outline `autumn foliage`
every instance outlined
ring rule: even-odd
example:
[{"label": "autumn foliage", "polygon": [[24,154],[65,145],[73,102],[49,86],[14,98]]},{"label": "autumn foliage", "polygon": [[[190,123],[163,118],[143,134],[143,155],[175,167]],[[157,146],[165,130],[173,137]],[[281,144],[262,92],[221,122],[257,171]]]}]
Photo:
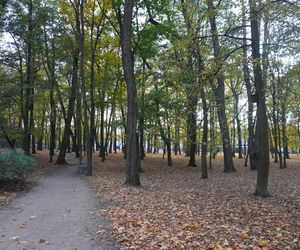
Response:
[{"label": "autumn foliage", "polygon": [[229,175],[222,172],[222,159],[218,158],[213,161],[213,169],[209,170],[210,179],[206,180],[201,179],[200,168],[193,168],[187,167],[187,159],[181,156],[174,158],[174,167],[167,167],[165,160],[161,160],[161,155],[148,155],[143,162],[144,173],[141,174],[142,188],[130,188],[122,186],[125,163],[121,154],[110,156],[108,162],[95,164],[95,175],[89,179],[99,196],[104,196],[110,201],[111,205],[108,212],[116,239],[123,249],[296,249],[300,248],[299,233],[300,220],[299,207],[300,200],[298,195],[300,188],[299,181],[300,175],[299,160],[291,159],[287,170],[279,169],[277,165],[271,164],[269,189],[273,195],[267,199],[260,198],[253,195],[256,177],[256,172],[243,167],[243,160],[235,160],[238,171]]}]

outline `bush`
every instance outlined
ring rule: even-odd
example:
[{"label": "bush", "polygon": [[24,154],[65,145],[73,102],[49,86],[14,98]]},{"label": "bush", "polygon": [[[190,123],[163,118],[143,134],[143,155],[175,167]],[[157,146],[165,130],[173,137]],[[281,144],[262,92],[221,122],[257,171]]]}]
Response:
[{"label": "bush", "polygon": [[21,186],[23,188],[25,181],[28,176],[28,174],[34,170],[36,166],[36,164],[32,159],[31,157],[18,153],[15,151],[11,151],[4,153],[0,153],[0,186],[1,188],[10,189],[16,189],[16,188]]}]

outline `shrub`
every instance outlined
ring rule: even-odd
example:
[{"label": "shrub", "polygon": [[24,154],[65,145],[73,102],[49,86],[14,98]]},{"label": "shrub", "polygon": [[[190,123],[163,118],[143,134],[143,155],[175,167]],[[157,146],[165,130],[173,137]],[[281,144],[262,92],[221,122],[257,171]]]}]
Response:
[{"label": "shrub", "polygon": [[10,189],[15,189],[20,186],[23,188],[24,183],[29,173],[33,171],[36,167],[36,163],[33,161],[31,157],[18,153],[15,151],[9,151],[11,152],[0,153],[0,186],[1,188]]}]

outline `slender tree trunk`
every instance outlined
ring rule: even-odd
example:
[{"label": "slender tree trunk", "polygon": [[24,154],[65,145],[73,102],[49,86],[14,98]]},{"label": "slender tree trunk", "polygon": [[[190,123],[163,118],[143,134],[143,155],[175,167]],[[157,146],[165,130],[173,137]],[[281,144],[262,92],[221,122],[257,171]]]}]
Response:
[{"label": "slender tree trunk", "polygon": [[25,97],[25,101],[23,117],[24,127],[23,140],[23,144],[24,154],[29,155],[30,155],[30,140],[31,134],[29,120],[29,116],[31,99],[32,77],[32,43],[33,23],[32,19],[33,11],[33,5],[32,0],[29,0],[28,5],[28,19],[27,30],[28,34],[27,39],[27,53],[26,68]]},{"label": "slender tree trunk", "polygon": [[79,156],[79,165],[82,165],[82,156],[83,158],[82,152],[83,154],[82,147],[82,134],[82,98],[83,94],[82,87],[81,69],[82,65],[82,44],[81,39],[82,41],[81,34],[80,11],[80,5],[82,0],[78,0],[80,1],[76,1],[74,9],[76,28],[76,32],[75,34],[77,46],[79,47],[80,55],[79,78],[80,77],[78,82],[77,80],[76,93],[76,116],[77,122],[76,120],[77,134],[77,141]]},{"label": "slender tree trunk", "polygon": [[167,150],[167,156],[168,162],[168,166],[172,166],[172,159],[171,155],[172,151],[171,146],[171,134],[169,122],[168,123],[167,128],[168,136],[168,140],[166,144]]},{"label": "slender tree trunk", "polygon": [[193,97],[189,97],[190,102],[191,102],[189,106],[187,126],[188,142],[190,150],[189,151],[189,162],[188,166],[195,167],[197,166],[196,163],[195,157],[196,153],[196,136],[197,138],[196,130],[197,126],[196,121],[196,107],[198,102],[198,98]]},{"label": "slender tree trunk", "polygon": [[262,73],[260,62],[260,44],[259,27],[257,6],[253,0],[249,0],[251,25],[252,51],[254,78],[257,100],[257,126],[258,142],[255,143],[258,147],[256,151],[258,160],[257,170],[257,180],[255,194],[262,197],[266,197],[269,196],[268,187],[269,157],[268,129],[268,121],[266,112],[265,93],[265,88],[266,88]]},{"label": "slender tree trunk", "polygon": [[137,97],[137,92],[134,73],[134,68],[133,53],[131,48],[132,26],[132,15],[134,2],[131,0],[125,0],[123,24],[121,26],[121,33],[122,61],[125,79],[127,87],[127,99],[128,109],[127,116],[126,151],[126,179],[125,183],[132,186],[139,186],[140,184],[139,172],[140,168],[140,160],[138,155],[137,136],[136,132],[137,130],[137,118],[138,114]]},{"label": "slender tree trunk", "polygon": [[217,88],[214,90],[217,104],[217,110],[218,116],[221,132],[223,148],[224,158],[224,172],[231,172],[235,171],[235,170],[232,158],[232,149],[230,143],[230,139],[225,108],[225,87],[224,83],[225,79],[224,74],[222,70],[222,65],[223,61],[221,55],[221,46],[220,48],[218,33],[216,23],[216,19],[215,8],[212,0],[207,0],[207,3],[210,14],[209,16],[212,36],[213,36],[213,45],[215,61],[217,67],[221,67],[217,74]]},{"label": "slender tree trunk", "polygon": [[241,159],[243,158],[242,149],[242,137],[241,122],[239,116],[239,115],[238,113],[236,118],[237,120],[237,124],[238,140],[238,154],[239,154],[238,158]]},{"label": "slender tree trunk", "polygon": [[180,146],[179,143],[180,145],[180,121],[178,117],[179,116],[176,116],[175,121],[175,136],[174,151],[175,155],[178,155]]},{"label": "slender tree trunk", "polygon": [[98,40],[97,38],[94,45],[93,40],[94,31],[95,13],[95,0],[93,2],[92,20],[91,29],[90,41],[91,53],[91,64],[90,85],[89,93],[90,97],[90,119],[89,136],[88,140],[89,140],[88,146],[87,157],[90,164],[90,168],[89,166],[87,170],[87,175],[90,176],[92,175],[92,162],[94,147],[95,127],[95,110],[94,95],[95,75],[95,52],[97,45]]},{"label": "slender tree trunk", "polygon": [[81,58],[80,63],[80,76],[82,91],[83,110],[84,128],[84,143],[87,155],[87,175],[91,176],[92,174],[92,151],[90,137],[89,121],[88,116],[88,105],[86,95],[85,77],[84,70],[85,51],[84,42],[85,38],[84,7],[85,1],[81,0],[79,6],[79,28],[77,25],[77,31],[79,35],[79,41]]},{"label": "slender tree trunk", "polygon": [[43,144],[44,134],[46,133],[45,128],[45,122],[46,106],[46,102],[44,102],[43,105],[42,118],[40,128],[41,126],[42,132],[38,139],[37,144],[37,150],[42,151],[43,149]]},{"label": "slender tree trunk", "polygon": [[[281,118],[282,128],[282,133],[283,145],[284,157],[285,159],[289,159],[288,144],[288,137],[286,131],[287,124],[286,119],[286,107],[284,101],[285,100],[281,100],[284,102],[281,105],[282,114]],[[285,166],[286,168],[286,163]]]},{"label": "slender tree trunk", "polygon": [[[101,106],[100,117],[101,115],[100,122],[100,148],[99,157],[101,157],[101,161],[104,162],[105,160],[105,153],[104,130],[104,114],[105,112],[104,105],[102,102]],[[104,90],[102,90],[102,100],[104,103],[105,93],[104,95]]]},{"label": "slender tree trunk", "polygon": [[[151,145],[151,139],[152,137],[151,128],[149,128],[147,136],[147,153],[151,153],[152,152]],[[151,127],[151,123],[150,121],[150,125]]]},{"label": "slender tree trunk", "polygon": [[[73,115],[74,123],[74,133],[72,136],[71,134],[73,146],[72,149],[72,151],[75,152],[76,158],[79,158],[80,154],[79,151],[78,140],[77,142],[78,134],[78,128],[77,124],[78,120],[76,116],[76,114]],[[76,91],[75,95],[75,99],[76,99],[76,95],[77,91]],[[77,90],[77,85],[76,84],[76,88]],[[75,107],[74,110],[75,112]]]},{"label": "slender tree trunk", "polygon": [[278,139],[278,151],[279,161],[280,169],[283,169],[284,168],[283,163],[282,150],[282,146],[281,131],[280,127],[279,122],[278,122],[280,118],[279,115],[279,110],[277,110],[277,118],[276,116],[277,121],[277,125]]},{"label": "slender tree trunk", "polygon": [[32,83],[31,91],[30,104],[30,131],[32,139],[31,144],[31,150],[32,154],[36,154],[36,148],[35,133],[35,128],[34,111],[34,84]]},{"label": "slender tree trunk", "polygon": [[[239,100],[239,94],[234,88],[236,87],[232,86],[232,89],[234,97],[234,120],[237,122],[233,124],[236,124],[237,133],[238,141],[238,154],[239,154],[238,158],[241,159],[243,158],[242,153],[242,139],[241,122],[239,116],[239,106],[238,108]],[[235,146],[236,136],[235,127],[234,130],[234,143],[233,145],[234,151],[233,155],[235,156]]]},{"label": "slender tree trunk", "polygon": [[202,174],[202,178],[204,179],[208,178],[207,163],[207,153],[208,135],[208,108],[205,96],[204,90],[202,88],[201,91],[200,95],[201,94],[203,113],[203,130],[201,148],[201,162]]},{"label": "slender tree trunk", "polygon": [[276,94],[276,90],[274,80],[275,80],[273,77],[272,86],[271,94],[272,98],[272,112],[273,124],[273,128],[274,146],[274,151],[275,155],[274,162],[277,163],[278,163],[278,121],[276,112],[279,112],[277,111]]},{"label": "slender tree trunk", "polygon": [[54,161],[53,160],[54,152],[55,148],[56,132],[56,107],[54,99],[54,95],[53,90],[54,92],[54,85],[53,87],[54,81],[53,83],[54,79],[51,79],[52,83],[52,86],[50,90],[50,110],[51,108],[50,115],[50,154],[50,162]]},{"label": "slender tree trunk", "polygon": [[[156,115],[157,123],[160,133],[161,138],[163,139],[164,145],[165,146],[167,147],[168,161],[168,166],[172,166],[171,149],[171,144],[170,131],[170,127],[167,120],[167,135],[166,135],[162,126],[162,125],[159,114],[159,102],[158,98],[155,99],[156,105]],[[158,91],[158,87],[156,83],[155,84],[155,90]],[[155,154],[155,149],[154,152]]]},{"label": "slender tree trunk", "polygon": [[284,103],[282,103],[281,106],[281,114],[282,132],[282,137],[283,155],[283,168],[285,168],[287,167],[286,162],[287,157],[288,159],[288,139],[286,133],[286,108]]},{"label": "slender tree trunk", "polygon": [[67,115],[65,121],[65,126],[62,143],[60,151],[56,164],[65,164],[66,162],[65,158],[66,152],[69,142],[70,135],[71,129],[71,123],[74,112],[76,96],[76,90],[78,78],[78,67],[79,53],[80,51],[78,46],[76,46],[74,50],[73,60],[72,79],[70,92],[69,97],[69,101]]},{"label": "slender tree trunk", "polygon": [[234,118],[232,122],[233,122],[232,127],[231,135],[232,139],[232,157],[235,158],[236,148],[236,128],[235,130],[236,125],[235,112],[236,112],[234,109]]},{"label": "slender tree trunk", "polygon": [[212,101],[210,104],[210,137],[210,149],[209,166],[210,170],[212,167],[212,159],[215,159],[215,153],[214,153],[216,145],[215,144],[215,111],[213,106],[212,105]]},{"label": "slender tree trunk", "polygon": [[256,170],[256,166],[255,161],[256,155],[254,149],[254,132],[253,111],[252,89],[250,78],[250,70],[248,64],[247,56],[248,52],[247,45],[247,39],[246,22],[245,5],[244,0],[242,1],[243,21],[243,67],[244,79],[246,86],[247,91],[248,107],[248,117],[247,115],[248,121],[248,156],[245,160],[245,166],[247,166],[247,161],[249,157],[250,165],[250,169],[252,170]]},{"label": "slender tree trunk", "polygon": [[139,150],[140,154],[140,159],[143,160],[145,156],[144,141],[144,119],[143,114],[140,114],[139,123],[139,140],[140,138],[139,142],[140,152]]},{"label": "slender tree trunk", "polygon": [[195,91],[195,85],[194,87],[195,78],[193,72],[194,71],[193,66],[193,52],[194,48],[193,39],[192,20],[188,10],[188,6],[189,2],[187,1],[181,0],[182,13],[183,15],[185,24],[187,31],[188,44],[186,68],[184,74],[188,75],[187,79],[188,79],[185,83],[187,86],[185,90],[187,98],[187,141],[187,147],[186,154],[189,158],[189,162],[188,166],[196,167],[195,157],[197,148],[197,141],[196,143],[197,135],[197,112],[196,112],[198,101],[198,91]]}]

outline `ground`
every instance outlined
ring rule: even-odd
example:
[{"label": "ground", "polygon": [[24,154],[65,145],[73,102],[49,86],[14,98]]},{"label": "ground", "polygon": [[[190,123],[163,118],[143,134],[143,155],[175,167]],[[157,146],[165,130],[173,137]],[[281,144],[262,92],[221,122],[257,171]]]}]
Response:
[{"label": "ground", "polygon": [[[243,166],[243,160],[234,159],[237,173],[223,173],[221,156],[214,160],[207,180],[201,179],[200,168],[187,167],[188,159],[183,156],[173,156],[173,167],[168,167],[166,160],[159,154],[148,154],[142,162],[141,188],[130,188],[123,185],[124,181],[125,162],[122,153],[107,155],[107,160],[103,163],[95,153],[94,158],[93,177],[80,177],[75,175],[76,165],[52,170],[39,180],[38,184],[24,194],[19,195],[4,206],[0,219],[2,241],[0,249],[19,249],[8,247],[18,246],[22,249],[73,249],[76,245],[78,249],[117,249],[119,245],[123,249],[300,249],[300,215],[299,211],[300,203],[300,156],[288,160],[288,169],[279,169],[277,164],[272,163],[270,167],[269,188],[272,197],[262,198],[254,196],[256,173]],[[35,158],[42,164],[49,165],[45,157],[48,153],[39,153]],[[111,229],[116,241],[110,235]]]},{"label": "ground", "polygon": [[[109,232],[108,221],[101,213],[107,208],[107,200],[95,197],[95,193],[90,188],[85,177],[77,175],[76,171],[77,167],[73,164],[68,166],[56,167],[46,172],[45,176],[38,180],[36,185],[28,190],[19,194],[6,205],[0,215],[0,249],[11,250],[47,249],[56,250],[60,249],[73,250],[77,249],[80,250],[101,249],[106,250],[115,249],[119,249]],[[34,158],[41,157],[44,161],[39,160],[40,164],[43,162],[49,165],[43,154],[39,154]],[[42,168],[31,177],[32,181],[42,170]]]},{"label": "ground", "polygon": [[209,172],[209,179],[205,180],[201,179],[200,168],[187,167],[188,159],[183,156],[173,157],[173,166],[169,167],[161,155],[147,155],[142,165],[144,171],[141,175],[142,187],[138,189],[121,186],[124,181],[124,161],[121,154],[109,156],[105,163],[97,162],[93,177],[89,178],[92,185],[99,195],[103,195],[112,202],[109,211],[115,237],[123,249],[300,249],[300,215],[299,211],[300,199],[299,195],[300,187],[300,157],[288,160],[288,169],[279,169],[277,164],[272,163],[270,168],[269,187],[271,198],[260,198],[253,195],[255,189],[256,173],[243,166],[244,160],[234,159],[237,172],[233,173],[223,173],[223,161],[220,157],[213,161],[212,168]]}]

